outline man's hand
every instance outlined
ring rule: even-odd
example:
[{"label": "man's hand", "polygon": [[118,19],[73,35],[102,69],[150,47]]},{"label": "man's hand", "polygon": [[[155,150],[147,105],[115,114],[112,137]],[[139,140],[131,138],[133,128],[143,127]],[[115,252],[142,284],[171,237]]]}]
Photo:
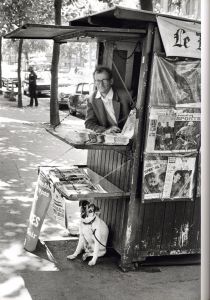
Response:
[{"label": "man's hand", "polygon": [[120,128],[116,126],[113,126],[111,127],[104,132],[105,134],[108,133],[120,133],[121,131],[121,129]]}]

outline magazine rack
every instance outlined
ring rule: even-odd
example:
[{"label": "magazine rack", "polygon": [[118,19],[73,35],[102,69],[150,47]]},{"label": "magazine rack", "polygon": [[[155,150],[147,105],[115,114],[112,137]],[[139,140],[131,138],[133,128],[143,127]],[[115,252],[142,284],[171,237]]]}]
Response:
[{"label": "magazine rack", "polygon": [[[136,98],[136,115],[134,139],[132,147],[127,146],[79,145],[60,137],[53,131],[49,130],[52,134],[67,143],[81,149],[88,149],[87,168],[101,176],[125,193],[126,197],[114,197],[110,195],[106,198],[95,197],[95,201],[101,210],[101,216],[110,227],[110,244],[121,256],[120,264],[123,270],[133,269],[136,262],[140,262],[150,256],[174,255],[200,253],[200,162],[199,139],[194,140],[196,147],[188,142],[187,148],[183,148],[182,140],[176,137],[180,129],[187,126],[185,116],[188,123],[193,122],[194,127],[199,128],[200,120],[193,117],[197,112],[194,104],[200,103],[200,22],[183,18],[138,10],[133,10],[120,7],[115,7],[99,13],[70,21],[70,27],[50,27],[33,24],[21,28],[8,35],[9,38],[48,37],[51,29],[54,41],[63,43],[70,39],[96,38],[98,43],[98,64],[104,64],[112,69],[116,88],[121,89],[126,86]],[[188,170],[191,180],[187,190],[191,192],[188,198],[171,193],[174,183],[175,170],[179,171],[183,171],[178,177],[183,177]],[[164,192],[158,193],[151,189],[147,175],[154,172],[156,176],[164,174],[163,181]],[[166,128],[166,119],[170,124],[165,133],[158,133],[157,125],[159,121]],[[187,48],[180,37],[184,27],[185,36],[189,36]],[[173,109],[177,110],[178,117],[170,118],[167,111]],[[177,103],[187,107],[187,110],[179,114]],[[183,77],[182,72],[189,63],[193,65]],[[169,196],[166,200],[163,194],[168,190]],[[165,69],[172,76],[164,76]],[[170,151],[175,144],[178,151]],[[167,110],[161,116],[160,109]],[[164,141],[156,139],[159,134]],[[153,155],[153,159],[148,159],[148,155]],[[194,137],[201,133],[197,132]]]}]

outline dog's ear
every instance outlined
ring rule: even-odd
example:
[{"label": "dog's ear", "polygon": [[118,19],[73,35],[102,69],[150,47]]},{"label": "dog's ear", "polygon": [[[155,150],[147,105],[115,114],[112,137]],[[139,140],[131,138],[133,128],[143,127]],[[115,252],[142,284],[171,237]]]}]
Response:
[{"label": "dog's ear", "polygon": [[89,201],[85,200],[80,200],[79,202],[79,206],[86,207],[88,204],[89,206]]},{"label": "dog's ear", "polygon": [[95,214],[99,216],[100,215],[100,211],[99,207],[98,207],[94,205],[94,212],[97,213]]},{"label": "dog's ear", "polygon": [[98,212],[100,210],[99,207],[98,207],[94,205],[95,212]]}]

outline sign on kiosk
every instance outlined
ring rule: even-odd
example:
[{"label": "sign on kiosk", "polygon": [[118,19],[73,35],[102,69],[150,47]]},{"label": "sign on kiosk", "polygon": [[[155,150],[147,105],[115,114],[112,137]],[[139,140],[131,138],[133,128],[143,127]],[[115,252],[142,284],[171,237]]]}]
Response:
[{"label": "sign on kiosk", "polygon": [[178,56],[182,57],[201,58],[201,28],[200,24],[172,19],[167,18],[158,16],[157,21],[160,33],[163,43],[166,54],[166,56]]}]

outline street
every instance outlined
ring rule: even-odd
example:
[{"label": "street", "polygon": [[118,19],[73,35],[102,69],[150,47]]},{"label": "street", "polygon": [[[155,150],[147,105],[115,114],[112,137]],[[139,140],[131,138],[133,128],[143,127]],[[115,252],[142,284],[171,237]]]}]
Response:
[{"label": "street", "polygon": [[[162,263],[160,258],[158,265],[147,265],[134,272],[123,273],[117,265],[118,255],[111,254],[100,259],[96,266],[90,267],[79,258],[74,261],[67,261],[66,257],[76,246],[77,238],[63,238],[62,233],[64,229],[47,217],[42,228],[40,239],[44,244],[40,243],[37,249],[34,253],[25,252],[23,245],[37,178],[37,167],[41,165],[63,165],[86,164],[87,151],[74,149],[48,133],[45,128],[49,121],[50,114],[49,105],[49,98],[40,98],[38,107],[27,107],[30,98],[24,97],[23,102],[24,108],[17,108],[17,102],[11,102],[0,94],[0,190],[1,198],[0,221],[0,300],[10,299],[21,300],[45,300],[86,299],[90,300],[111,299],[174,300],[200,300],[200,265],[192,258],[187,266],[181,258],[177,258],[177,261]],[[84,121],[70,115],[65,121],[84,126]],[[60,119],[64,119],[68,111],[61,111]]]}]

